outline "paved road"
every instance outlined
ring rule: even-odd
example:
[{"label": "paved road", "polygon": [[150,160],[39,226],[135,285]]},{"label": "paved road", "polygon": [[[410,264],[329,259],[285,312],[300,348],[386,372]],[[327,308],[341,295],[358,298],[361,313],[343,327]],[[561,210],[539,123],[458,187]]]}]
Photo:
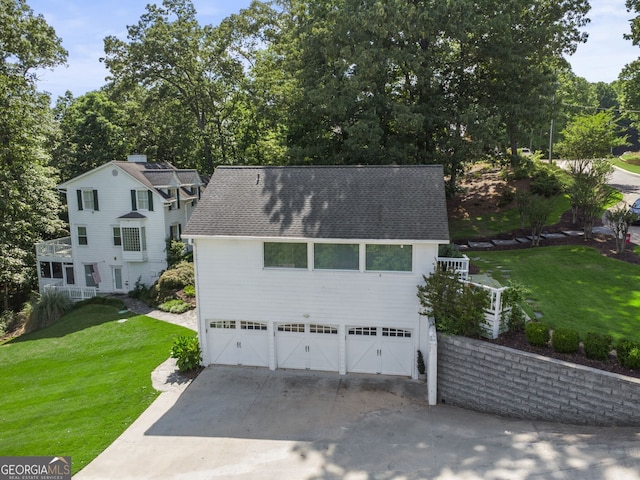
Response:
[{"label": "paved road", "polygon": [[405,378],[369,375],[339,375],[330,373],[216,366],[207,368],[189,386],[164,392],[125,433],[76,476],[74,480],[150,479],[229,480],[478,480],[487,479],[536,480],[551,479],[574,480],[640,480],[640,429],[628,427],[614,428],[584,427],[502,418],[443,405],[430,407],[425,400],[426,391],[424,383]]}]

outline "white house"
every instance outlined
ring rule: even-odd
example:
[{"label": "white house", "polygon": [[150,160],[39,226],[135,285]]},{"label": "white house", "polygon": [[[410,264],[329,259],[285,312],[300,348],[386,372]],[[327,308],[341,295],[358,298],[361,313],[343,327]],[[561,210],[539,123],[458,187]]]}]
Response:
[{"label": "white house", "polygon": [[153,284],[161,271],[167,268],[166,239],[179,239],[201,195],[202,179],[196,170],[177,169],[167,162],[148,162],[145,155],[132,155],[125,161],[112,161],[61,184],[57,188],[67,194],[70,236],[36,244],[39,286],[41,293],[46,286],[65,287],[67,291],[113,293],[132,291],[138,281],[147,286]]},{"label": "white house", "polygon": [[422,275],[432,273],[440,245],[449,241],[442,166],[360,166],[356,167],[218,167],[183,235],[193,243],[195,263],[199,338],[205,364],[232,364],[284,368],[403,375],[417,377],[416,356],[418,348],[426,349],[426,319],[420,318],[417,285],[423,282]]}]

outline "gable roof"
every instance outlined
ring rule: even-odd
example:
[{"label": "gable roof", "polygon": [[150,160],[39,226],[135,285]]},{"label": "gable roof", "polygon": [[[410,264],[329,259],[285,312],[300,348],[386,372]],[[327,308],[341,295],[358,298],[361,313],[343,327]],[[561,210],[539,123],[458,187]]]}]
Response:
[{"label": "gable roof", "polygon": [[261,237],[266,238],[393,240],[438,240],[448,244],[449,238],[443,172],[441,165],[417,166],[280,167],[218,167],[183,233],[184,237],[217,236]]}]

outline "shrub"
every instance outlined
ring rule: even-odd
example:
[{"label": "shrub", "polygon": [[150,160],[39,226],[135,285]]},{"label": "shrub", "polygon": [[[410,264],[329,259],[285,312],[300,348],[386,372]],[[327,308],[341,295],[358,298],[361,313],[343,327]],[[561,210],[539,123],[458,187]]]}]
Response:
[{"label": "shrub", "polygon": [[186,286],[185,286],[183,291],[185,296],[189,298],[192,298],[196,296],[195,286],[193,285],[188,285]]},{"label": "shrub", "polygon": [[150,297],[155,303],[161,303],[169,300],[173,298],[174,294],[177,290],[181,290],[188,285],[194,285],[195,281],[194,267],[192,263],[184,262],[180,262],[170,269],[163,272],[158,281],[151,290]]},{"label": "shrub", "polygon": [[464,256],[457,247],[452,242],[448,244],[439,244],[438,255],[439,257],[456,258],[461,258]]},{"label": "shrub", "polygon": [[640,370],[640,342],[636,342],[628,340],[621,340],[616,347],[616,350],[618,358],[618,363],[624,367],[634,370]]},{"label": "shrub", "polygon": [[133,290],[129,291],[128,294],[129,297],[140,300],[145,301],[149,298],[150,294],[149,290],[141,280],[141,277],[139,277],[136,282]]},{"label": "shrub", "polygon": [[579,347],[579,336],[577,331],[569,328],[559,327],[554,330],[554,331],[551,337],[551,341],[554,351],[561,353],[572,353],[577,351]]},{"label": "shrub", "polygon": [[525,334],[527,342],[531,345],[536,346],[546,346],[548,343],[550,338],[549,327],[541,323],[537,322],[528,322],[525,327]]},{"label": "shrub", "polygon": [[418,297],[423,310],[421,314],[433,318],[437,330],[447,335],[460,335],[476,337],[481,334],[484,322],[484,312],[490,302],[488,291],[473,285],[460,282],[456,273],[439,269],[428,277],[424,276],[425,285],[418,285]]},{"label": "shrub", "polygon": [[600,360],[608,360],[611,348],[612,338],[610,335],[600,334],[593,332],[587,332],[583,340],[584,352],[586,357],[588,358]]},{"label": "shrub", "polygon": [[171,239],[167,239],[166,241],[167,263],[170,268],[182,260],[185,250],[185,243],[181,241]]},{"label": "shrub", "polygon": [[191,307],[190,305],[182,300],[178,299],[171,299],[157,306],[159,309],[166,312],[178,314],[181,314],[189,310]]},{"label": "shrub", "polygon": [[27,331],[35,330],[46,327],[53,324],[68,312],[72,310],[74,305],[67,295],[61,292],[53,290],[48,290],[38,297],[35,297],[32,312],[27,325]]},{"label": "shrub", "polygon": [[426,368],[423,355],[420,349],[417,352],[417,366],[419,374],[424,374],[426,370]]},{"label": "shrub", "polygon": [[193,370],[199,367],[201,360],[201,352],[197,336],[180,336],[175,339],[171,351],[171,358],[175,358],[179,370],[182,372]]}]

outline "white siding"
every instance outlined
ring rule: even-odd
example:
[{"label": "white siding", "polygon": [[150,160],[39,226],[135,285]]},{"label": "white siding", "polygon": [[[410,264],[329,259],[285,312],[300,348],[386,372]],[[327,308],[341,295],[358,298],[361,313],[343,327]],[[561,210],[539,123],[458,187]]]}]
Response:
[{"label": "white siding", "polygon": [[[67,198],[69,209],[70,232],[72,240],[75,269],[76,285],[85,286],[84,265],[97,263],[101,278],[99,289],[102,293],[115,291],[112,276],[113,267],[121,267],[125,292],[132,289],[139,278],[148,288],[157,278],[157,274],[166,267],[165,241],[168,236],[169,223],[164,220],[167,210],[160,195],[154,194],[154,211],[139,210],[146,218],[143,223],[146,228],[147,262],[128,262],[122,259],[122,248],[113,244],[113,227],[119,224],[119,217],[132,211],[130,190],[135,189],[144,189],[142,185],[121,170],[109,163],[102,168],[96,169],[92,174],[82,176],[68,183]],[[98,190],[99,211],[87,210],[78,210],[76,190],[85,188]],[[79,245],[77,231],[78,225],[87,227],[88,245]],[[176,216],[184,214],[184,210],[178,210]],[[112,171],[117,171],[118,175],[114,176]]]},{"label": "white siding", "polygon": [[413,329],[418,336],[419,314],[420,306],[416,295],[417,285],[423,282],[422,274],[428,274],[433,270],[437,251],[437,244],[413,244],[413,272],[408,273],[341,271],[318,271],[263,268],[263,243],[258,240],[239,240],[195,239],[199,316],[201,320],[236,320],[333,324],[356,326],[379,325]]}]

